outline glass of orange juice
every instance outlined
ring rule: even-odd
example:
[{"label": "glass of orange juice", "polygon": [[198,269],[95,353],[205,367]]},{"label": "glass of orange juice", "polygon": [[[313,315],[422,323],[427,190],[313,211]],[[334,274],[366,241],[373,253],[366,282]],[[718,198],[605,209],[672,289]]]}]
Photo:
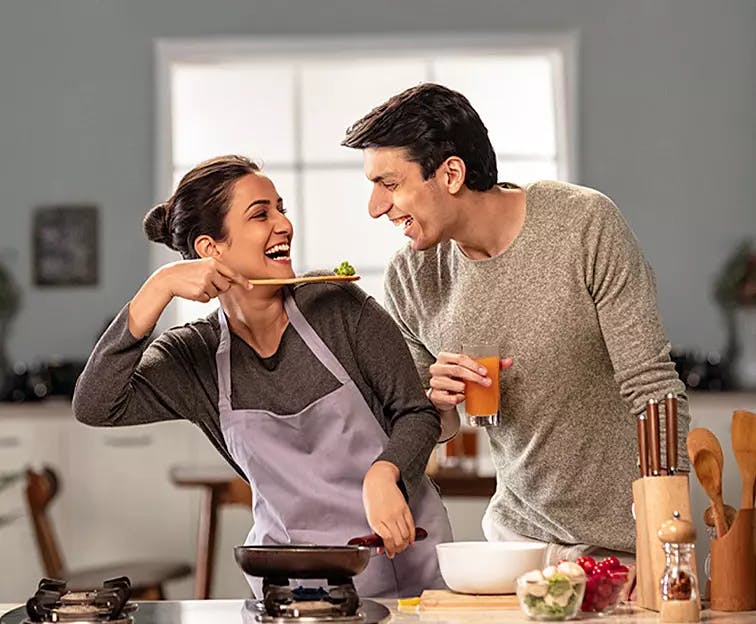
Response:
[{"label": "glass of orange juice", "polygon": [[465,411],[469,425],[477,427],[484,426],[495,426],[499,424],[499,403],[500,397],[499,374],[500,359],[498,346],[490,344],[464,344],[461,351],[486,368],[488,376],[492,381],[491,386],[484,386],[474,382],[465,382]]}]

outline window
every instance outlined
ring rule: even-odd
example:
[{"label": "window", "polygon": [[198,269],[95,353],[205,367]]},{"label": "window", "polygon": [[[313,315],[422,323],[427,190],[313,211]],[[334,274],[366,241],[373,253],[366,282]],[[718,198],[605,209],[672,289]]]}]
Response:
[{"label": "window", "polygon": [[[424,81],[438,82],[464,93],[483,118],[496,151],[500,180],[524,183],[537,179],[574,179],[574,124],[568,123],[574,111],[570,95],[575,87],[568,82],[573,42],[556,36],[547,41],[513,42],[448,37],[441,45],[420,39],[413,44],[386,40],[363,41],[235,42],[161,42],[158,46],[158,199],[168,196],[182,175],[198,162],[219,154],[240,153],[260,160],[286,203],[295,229],[292,253],[295,272],[333,267],[348,259],[362,275],[361,286],[381,301],[383,271],[390,255],[406,242],[400,231],[384,219],[373,221],[366,212],[370,186],[363,173],[361,153],[339,146],[347,126],[393,94]],[[218,305],[178,301],[173,320],[183,322],[207,313]],[[155,252],[154,265],[165,263],[169,256],[162,250]]]}]

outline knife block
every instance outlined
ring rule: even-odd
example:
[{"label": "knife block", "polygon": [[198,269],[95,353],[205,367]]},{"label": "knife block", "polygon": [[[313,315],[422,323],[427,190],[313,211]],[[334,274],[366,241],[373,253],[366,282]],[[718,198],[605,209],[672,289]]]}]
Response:
[{"label": "knife block", "polygon": [[756,555],[754,551],[754,509],[739,509],[732,525],[725,535],[711,541],[711,609],[721,611],[747,611],[756,609]]},{"label": "knife block", "polygon": [[[679,511],[681,518],[692,520],[688,478],[685,473],[673,476],[642,477],[633,482],[633,493],[636,527],[636,583],[637,603],[641,608],[660,611],[662,602],[661,597],[660,580],[665,568],[665,555],[657,533],[662,523],[670,519],[675,511]],[[691,563],[697,578],[698,574],[694,552]],[[700,609],[700,595],[701,589],[699,584],[697,601]]]}]

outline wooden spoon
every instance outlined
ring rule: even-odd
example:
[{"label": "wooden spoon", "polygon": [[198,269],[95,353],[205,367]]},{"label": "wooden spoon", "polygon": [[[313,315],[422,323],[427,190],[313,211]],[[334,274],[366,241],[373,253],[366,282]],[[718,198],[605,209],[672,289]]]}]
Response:
[{"label": "wooden spoon", "polygon": [[731,432],[734,453],[741,475],[742,482],[741,509],[754,509],[754,485],[756,481],[756,413],[736,409],[733,414]]},{"label": "wooden spoon", "polygon": [[[715,527],[715,510],[712,504],[704,511],[703,519],[706,526]],[[727,526],[731,526],[735,519],[737,512],[735,508],[730,505],[724,505],[725,515]]]},{"label": "wooden spoon", "polygon": [[689,432],[686,441],[686,445],[689,457],[699,481],[714,507],[715,512],[714,521],[718,537],[725,535],[729,528],[722,498],[722,476],[723,456],[721,446],[715,435],[710,430],[703,428],[696,428]]},{"label": "wooden spoon", "polygon": [[267,278],[253,279],[247,280],[253,285],[283,285],[303,283],[332,282],[352,282],[360,279],[360,275],[318,275],[316,276],[311,276],[288,278]]}]

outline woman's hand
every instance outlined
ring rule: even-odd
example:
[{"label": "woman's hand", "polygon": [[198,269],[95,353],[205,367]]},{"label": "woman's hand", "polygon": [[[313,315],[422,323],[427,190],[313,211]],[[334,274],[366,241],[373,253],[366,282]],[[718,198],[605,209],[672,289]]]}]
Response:
[{"label": "woman's hand", "polygon": [[177,297],[202,302],[207,302],[230,289],[235,283],[248,291],[253,286],[240,274],[212,257],[195,260],[179,261],[163,266],[157,271],[155,276],[166,293],[173,297]]},{"label": "woman's hand", "polygon": [[397,483],[400,476],[398,467],[391,463],[386,461],[376,461],[367,472],[363,481],[363,502],[367,519],[370,526],[383,540],[385,551],[390,558],[401,552],[414,542],[415,536],[415,526],[412,514]]},{"label": "woman's hand", "polygon": [[228,290],[235,285],[248,291],[253,287],[242,275],[213,258],[203,259],[180,261],[162,266],[145,282],[129,304],[129,330],[134,337],[140,338],[149,332],[156,324],[162,312],[174,296],[201,302],[207,302]]},{"label": "woman's hand", "polygon": [[[478,383],[484,386],[490,386],[492,381],[487,374],[487,370],[467,355],[447,352],[441,352],[436,361],[429,369],[431,374],[428,396],[431,401],[438,410],[449,410],[464,401],[465,381]],[[506,369],[512,366],[511,358],[500,359],[500,369]]]}]

